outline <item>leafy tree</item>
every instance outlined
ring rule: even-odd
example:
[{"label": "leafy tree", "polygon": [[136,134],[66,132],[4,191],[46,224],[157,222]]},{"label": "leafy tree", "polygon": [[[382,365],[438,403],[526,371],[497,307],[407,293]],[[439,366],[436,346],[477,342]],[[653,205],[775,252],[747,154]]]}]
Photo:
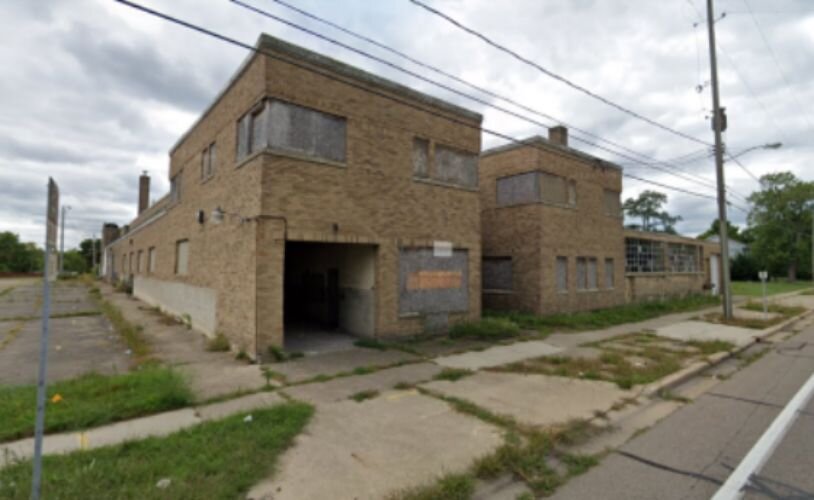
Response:
[{"label": "leafy tree", "polygon": [[0,232],[0,272],[11,272],[20,273],[37,272],[42,270],[43,262],[43,251],[37,247],[32,243],[21,243],[18,235],[14,233],[6,231],[7,232]]},{"label": "leafy tree", "polygon": [[66,250],[64,254],[64,263],[63,265],[64,271],[69,272],[84,273],[88,271],[89,267],[81,251],[76,249],[69,250]]},{"label": "leafy tree", "polygon": [[749,198],[752,208],[748,217],[750,232],[754,238],[750,248],[756,260],[774,274],[786,274],[789,280],[796,280],[801,267],[807,275],[811,272],[811,212],[814,207],[814,182],[805,182],[799,179],[791,172],[779,172],[761,176],[761,190],[753,193]]},{"label": "leafy tree", "polygon": [[656,191],[646,190],[639,194],[638,198],[628,198],[623,205],[623,209],[628,216],[642,219],[640,229],[644,231],[672,233],[675,234],[675,224],[683,219],[679,216],[673,216],[661,208],[667,201],[667,195]]},{"label": "leafy tree", "polygon": [[85,261],[85,266],[87,270],[91,270],[93,263],[93,247],[95,244],[96,258],[98,263],[100,259],[101,245],[101,239],[96,239],[94,240],[89,238],[80,242],[79,250]]},{"label": "leafy tree", "polygon": [[[727,220],[727,230],[728,238],[741,242],[748,243],[748,237],[746,232],[741,232],[740,228]],[[712,236],[718,236],[720,225],[719,219],[715,218],[711,224],[709,229],[698,235],[698,239],[706,239]]]}]

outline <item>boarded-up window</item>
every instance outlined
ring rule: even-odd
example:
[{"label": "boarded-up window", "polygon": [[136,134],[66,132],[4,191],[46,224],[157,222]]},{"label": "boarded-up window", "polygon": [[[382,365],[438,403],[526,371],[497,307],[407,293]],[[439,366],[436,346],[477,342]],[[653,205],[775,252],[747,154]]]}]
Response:
[{"label": "boarded-up window", "polygon": [[530,172],[499,178],[496,183],[496,200],[498,206],[509,206],[530,203],[535,203],[540,201],[540,184],[538,180],[539,172]]},{"label": "boarded-up window", "polygon": [[181,198],[181,171],[177,175],[170,180],[170,198],[172,203],[180,202]]},{"label": "boarded-up window", "polygon": [[513,280],[512,257],[483,257],[482,266],[482,274],[483,288],[487,290],[513,290]]},{"label": "boarded-up window", "polygon": [[594,290],[598,289],[598,264],[596,258],[591,257],[587,259],[587,288],[590,290]]},{"label": "boarded-up window", "polygon": [[216,147],[214,142],[203,150],[201,158],[201,179],[206,179],[214,175],[216,158]]},{"label": "boarded-up window", "polygon": [[477,166],[478,158],[476,154],[469,153],[456,150],[440,145],[436,145],[434,154],[435,166],[433,170],[433,178],[439,181],[459,186],[470,188],[477,188],[478,184],[478,175]]},{"label": "boarded-up window", "polygon": [[605,261],[604,275],[605,283],[605,288],[609,289],[613,289],[615,285],[614,264],[614,259],[610,258],[606,258]]},{"label": "boarded-up window", "polygon": [[568,292],[568,258],[563,256],[556,257],[556,269],[557,291],[560,292]]},{"label": "boarded-up window", "polygon": [[148,273],[153,273],[155,272],[156,260],[156,251],[155,247],[151,247],[148,251]]},{"label": "boarded-up window", "polygon": [[576,266],[577,290],[583,290],[587,289],[587,258],[583,257],[577,257],[576,262]]},{"label": "boarded-up window", "polygon": [[182,240],[177,242],[176,243],[176,252],[175,273],[178,275],[188,275],[189,244],[188,240]]},{"label": "boarded-up window", "polygon": [[429,176],[429,140],[418,138],[414,138],[412,146],[412,155],[413,177],[426,178]]},{"label": "boarded-up window", "polygon": [[270,146],[276,149],[294,152],[317,158],[340,162],[344,162],[346,158],[346,122],[345,118],[323,113],[309,108],[273,100],[270,104],[270,132],[269,136]]},{"label": "boarded-up window", "polygon": [[132,274],[134,270],[134,253],[132,252],[130,252],[129,257],[128,272]]},{"label": "boarded-up window", "polygon": [[548,203],[567,206],[576,206],[576,182],[557,175],[546,173],[540,173],[540,183],[541,201]]},{"label": "boarded-up window", "polygon": [[603,210],[606,216],[621,217],[622,215],[622,211],[620,201],[620,192],[605,189],[603,192]]},{"label": "boarded-up window", "polygon": [[435,255],[432,248],[402,248],[399,254],[399,314],[422,313],[442,313],[463,312],[469,310],[468,279],[468,250],[457,249],[453,251],[451,256],[441,257]]},{"label": "boarded-up window", "polygon": [[137,255],[136,270],[137,274],[142,272],[142,265],[143,251],[139,250]]}]

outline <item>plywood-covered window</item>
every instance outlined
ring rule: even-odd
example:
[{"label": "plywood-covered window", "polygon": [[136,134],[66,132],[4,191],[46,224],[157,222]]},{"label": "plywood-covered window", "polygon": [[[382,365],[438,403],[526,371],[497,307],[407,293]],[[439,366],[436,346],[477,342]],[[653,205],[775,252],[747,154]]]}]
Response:
[{"label": "plywood-covered window", "polygon": [[156,266],[156,247],[152,247],[148,249],[148,267],[147,269],[148,273],[154,273]]},{"label": "plywood-covered window", "polygon": [[605,289],[613,289],[615,286],[615,276],[614,259],[610,258],[606,258],[605,261],[604,271]]},{"label": "plywood-covered window", "polygon": [[540,193],[539,172],[529,172],[498,178],[496,182],[496,200],[497,206],[501,207],[525,204],[530,203],[536,203],[540,201]]},{"label": "plywood-covered window", "polygon": [[137,254],[136,269],[136,273],[141,273],[142,269],[142,263],[143,251],[139,250]]},{"label": "plywood-covered window", "polygon": [[620,192],[611,190],[605,189],[603,191],[603,211],[605,215],[616,217],[622,217],[622,211],[620,199]]},{"label": "plywood-covered window", "polygon": [[188,275],[189,259],[189,240],[181,240],[176,242],[176,250],[175,255],[176,259],[175,264],[175,274],[183,276]]},{"label": "plywood-covered window", "polygon": [[577,203],[576,182],[557,175],[544,172],[540,174],[540,185],[541,201],[545,203],[573,207],[575,207]]},{"label": "plywood-covered window", "polygon": [[477,188],[478,184],[478,155],[458,150],[442,145],[436,145],[434,153],[434,168],[432,174],[434,179],[445,183],[468,188]]},{"label": "plywood-covered window", "polygon": [[181,198],[181,182],[182,178],[181,176],[181,172],[178,172],[170,181],[170,198],[172,203],[180,202]]},{"label": "plywood-covered window", "polygon": [[216,144],[213,142],[203,150],[201,157],[201,179],[204,180],[213,176],[215,172],[216,156]]},{"label": "plywood-covered window", "polygon": [[577,290],[593,290],[597,289],[597,259],[593,257],[577,257]]},{"label": "plywood-covered window", "polygon": [[486,290],[495,290],[508,291],[513,289],[513,278],[512,257],[504,257],[484,256],[482,263],[482,276],[483,288]]},{"label": "plywood-covered window", "polygon": [[413,170],[413,177],[426,178],[429,176],[429,142],[427,139],[417,138],[413,138],[412,151],[411,155]]},{"label": "plywood-covered window", "polygon": [[558,292],[568,292],[568,258],[564,256],[558,256],[556,259],[556,284]]}]

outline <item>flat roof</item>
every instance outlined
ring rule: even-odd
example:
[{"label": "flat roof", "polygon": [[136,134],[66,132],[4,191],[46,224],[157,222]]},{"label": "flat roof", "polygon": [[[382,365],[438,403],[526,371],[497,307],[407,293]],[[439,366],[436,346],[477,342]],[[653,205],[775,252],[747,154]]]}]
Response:
[{"label": "flat roof", "polygon": [[[311,50],[285,41],[262,32],[258,38],[254,46],[257,51],[283,55],[326,70],[332,73],[403,96],[418,102],[453,113],[467,119],[481,123],[483,118],[481,114],[382,77]],[[170,155],[181,145],[188,136],[209,113],[243,74],[253,59],[264,54],[252,51],[244,60],[225,86],[189,129],[177,140],[170,150]]]},{"label": "flat roof", "polygon": [[591,163],[599,163],[603,166],[613,168],[621,171],[624,169],[619,165],[586,153],[571,147],[562,145],[555,143],[544,137],[539,135],[535,135],[525,139],[507,144],[488,149],[482,152],[480,156],[484,157],[502,153],[524,147],[542,146],[543,148],[564,153]]}]

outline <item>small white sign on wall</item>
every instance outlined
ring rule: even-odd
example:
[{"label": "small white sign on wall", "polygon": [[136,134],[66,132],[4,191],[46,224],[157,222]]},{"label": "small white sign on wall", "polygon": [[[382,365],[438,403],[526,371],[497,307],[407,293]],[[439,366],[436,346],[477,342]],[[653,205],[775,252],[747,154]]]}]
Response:
[{"label": "small white sign on wall", "polygon": [[433,256],[436,257],[448,258],[452,257],[453,253],[453,247],[452,242],[446,241],[433,241]]}]

